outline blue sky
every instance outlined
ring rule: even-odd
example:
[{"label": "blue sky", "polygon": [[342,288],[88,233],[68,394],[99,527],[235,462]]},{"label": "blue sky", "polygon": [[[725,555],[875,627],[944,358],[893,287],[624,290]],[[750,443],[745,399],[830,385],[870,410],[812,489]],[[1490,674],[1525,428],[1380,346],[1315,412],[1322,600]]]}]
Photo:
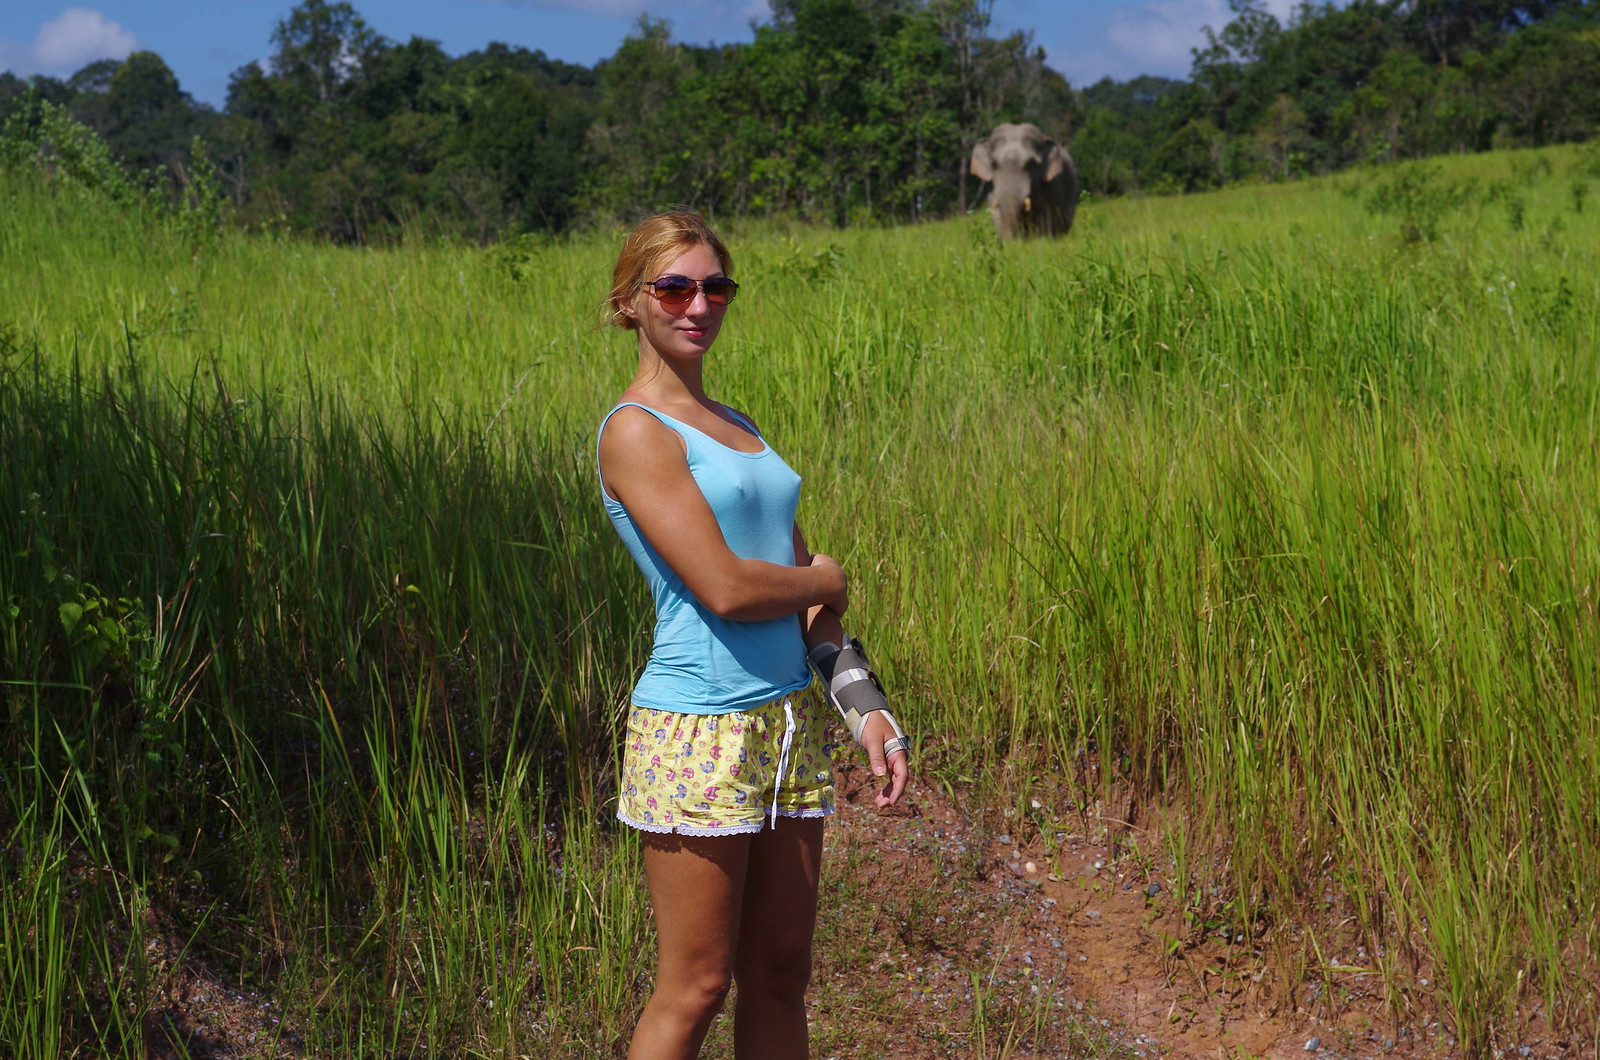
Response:
[{"label": "blue sky", "polygon": [[[0,68],[21,75],[39,73],[63,77],[98,58],[122,58],[135,49],[159,52],[194,98],[218,106],[224,102],[229,75],[242,64],[268,56],[271,31],[296,0],[79,0],[75,4],[44,0],[6,0],[0,7]],[[670,18],[676,39],[697,43],[750,40],[752,23],[768,17],[766,0],[569,0],[354,0],[354,6],[377,32],[401,42],[414,35],[438,40],[449,55],[463,54],[495,41],[543,50],[552,57],[589,65],[612,54],[642,11]],[[1050,64],[1080,88],[1108,75],[1120,80],[1145,73],[1184,77],[1190,68],[1190,49],[1202,41],[1201,25],[1221,28],[1228,20],[1227,0],[994,0],[993,17],[996,30],[1032,29]],[[1268,7],[1282,18],[1290,7],[1289,0],[1269,0]]]}]

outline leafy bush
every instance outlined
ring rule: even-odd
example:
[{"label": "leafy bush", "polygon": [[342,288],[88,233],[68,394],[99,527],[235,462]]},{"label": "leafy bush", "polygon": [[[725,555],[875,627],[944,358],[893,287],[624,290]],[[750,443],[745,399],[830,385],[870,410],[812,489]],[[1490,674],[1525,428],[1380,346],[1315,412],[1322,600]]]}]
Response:
[{"label": "leafy bush", "polygon": [[1405,243],[1432,242],[1438,237],[1441,222],[1446,215],[1473,201],[1478,195],[1477,179],[1446,180],[1435,166],[1416,164],[1401,166],[1390,179],[1378,183],[1366,197],[1365,206],[1369,214],[1398,217],[1400,225],[1400,236]]},{"label": "leafy bush", "polygon": [[143,190],[127,173],[104,142],[90,129],[73,119],[66,109],[31,95],[8,119],[0,133],[0,164],[13,171],[33,165],[50,176],[107,196],[121,204],[134,204],[144,200]]}]

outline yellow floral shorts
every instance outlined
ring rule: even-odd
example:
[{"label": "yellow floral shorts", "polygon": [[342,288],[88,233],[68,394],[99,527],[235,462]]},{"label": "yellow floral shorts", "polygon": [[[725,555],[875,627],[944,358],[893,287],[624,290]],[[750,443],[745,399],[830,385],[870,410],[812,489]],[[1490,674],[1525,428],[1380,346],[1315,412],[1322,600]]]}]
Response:
[{"label": "yellow floral shorts", "polygon": [[705,835],[758,832],[772,817],[825,817],[835,812],[828,724],[831,718],[817,692],[806,688],[747,711],[715,715],[695,715],[633,706],[630,712],[622,768],[618,820],[648,832]]}]

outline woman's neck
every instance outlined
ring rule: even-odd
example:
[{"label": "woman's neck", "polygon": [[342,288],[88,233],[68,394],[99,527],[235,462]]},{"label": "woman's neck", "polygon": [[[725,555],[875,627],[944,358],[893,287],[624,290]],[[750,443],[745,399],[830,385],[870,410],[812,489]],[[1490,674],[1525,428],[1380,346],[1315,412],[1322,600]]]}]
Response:
[{"label": "woman's neck", "polygon": [[703,383],[702,362],[698,359],[679,363],[662,357],[653,351],[641,348],[638,369],[627,392],[651,398],[657,404],[694,403],[710,408],[714,404],[706,394]]}]

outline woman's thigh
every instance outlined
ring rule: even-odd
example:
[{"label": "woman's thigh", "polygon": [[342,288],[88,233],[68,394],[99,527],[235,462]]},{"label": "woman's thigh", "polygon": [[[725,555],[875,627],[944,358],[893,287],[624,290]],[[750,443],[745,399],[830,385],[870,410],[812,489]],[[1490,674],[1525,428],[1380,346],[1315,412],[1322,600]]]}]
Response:
[{"label": "woman's thigh", "polygon": [[809,975],[812,942],[815,926],[823,840],[824,821],[819,818],[780,818],[776,828],[769,828],[751,837],[738,936],[738,952],[735,973],[742,982],[775,976],[802,990]]},{"label": "woman's thigh", "polygon": [[808,971],[816,917],[824,824],[821,818],[780,818],[778,826],[758,833],[704,837],[645,833],[644,864],[657,926],[660,967],[657,988],[676,984],[704,990],[710,981],[736,974],[743,980],[774,975],[804,979]]},{"label": "woman's thigh", "polygon": [[644,865],[658,933],[659,967],[657,990],[679,986],[704,990],[719,978],[725,983],[732,973],[742,914],[750,849],[756,834],[697,836],[646,833],[643,837]]}]

